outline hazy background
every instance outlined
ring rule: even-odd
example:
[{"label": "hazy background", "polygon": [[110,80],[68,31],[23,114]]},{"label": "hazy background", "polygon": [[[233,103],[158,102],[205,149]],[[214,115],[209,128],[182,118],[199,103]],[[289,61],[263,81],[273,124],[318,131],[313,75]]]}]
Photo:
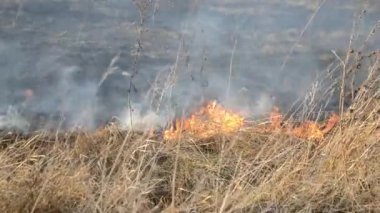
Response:
[{"label": "hazy background", "polygon": [[[191,110],[208,100],[216,99],[228,106],[244,113],[248,116],[256,116],[267,112],[274,103],[286,111],[296,99],[304,94],[311,84],[336,59],[331,50],[343,56],[347,50],[354,21],[356,35],[353,47],[359,47],[367,37],[369,31],[380,19],[380,2],[376,0],[327,0],[322,5],[320,1],[274,0],[211,0],[207,1],[191,0],[144,0],[140,1],[124,0],[1,0],[0,5],[0,105],[0,128],[13,125],[25,129],[40,125],[46,127],[61,124],[66,127],[81,126],[92,128],[103,124],[115,116],[128,126],[131,113],[133,122],[145,122],[161,126],[174,117]],[[380,39],[378,35],[368,40],[368,49],[379,49]],[[231,55],[234,55],[231,68]],[[314,13],[314,18],[307,24]]]}]

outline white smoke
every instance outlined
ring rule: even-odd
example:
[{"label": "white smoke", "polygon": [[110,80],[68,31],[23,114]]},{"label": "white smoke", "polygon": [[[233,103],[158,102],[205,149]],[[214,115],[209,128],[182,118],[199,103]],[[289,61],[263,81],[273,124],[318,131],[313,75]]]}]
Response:
[{"label": "white smoke", "polygon": [[28,121],[22,116],[21,116],[17,110],[17,109],[12,106],[9,106],[5,114],[1,115],[0,116],[0,129],[15,129],[20,130],[25,132],[29,130],[30,125]]},{"label": "white smoke", "polygon": [[132,110],[125,110],[121,117],[120,115],[119,121],[121,126],[121,128],[127,129],[131,129],[140,131],[144,131],[153,129],[157,129],[162,128],[166,125],[167,121],[165,118],[152,111],[150,111],[143,113],[141,111],[137,106],[136,109]]}]

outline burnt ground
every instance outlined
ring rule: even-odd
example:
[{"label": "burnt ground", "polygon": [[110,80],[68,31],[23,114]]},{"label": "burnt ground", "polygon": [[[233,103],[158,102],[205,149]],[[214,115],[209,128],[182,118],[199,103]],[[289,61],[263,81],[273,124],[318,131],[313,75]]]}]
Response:
[{"label": "burnt ground", "polygon": [[[132,1],[112,0],[103,1],[97,0],[78,1],[74,0],[47,0],[7,1],[0,2],[0,91],[1,110],[4,115],[11,104],[28,120],[35,120],[32,126],[43,126],[51,120],[65,120],[67,126],[77,124],[91,128],[122,114],[130,105],[142,114],[157,107],[148,101],[160,97],[163,90],[163,102],[156,113],[169,118],[172,111],[188,111],[205,100],[217,99],[230,107],[257,115],[264,114],[274,103],[286,111],[298,97],[302,97],[319,76],[323,76],[330,63],[339,64],[331,49],[343,57],[347,48],[353,22],[363,8],[367,11],[358,22],[357,36],[352,48],[360,48],[369,30],[379,19],[377,1],[344,1],[344,7],[339,0],[329,2],[322,6],[312,24],[299,40],[300,34],[317,5],[290,1],[255,2],[242,0],[231,3],[227,1],[210,1],[202,4],[191,0],[176,2],[167,0],[153,1],[151,5],[141,6],[143,18],[143,30],[139,31],[140,16],[139,9]],[[379,36],[368,40],[365,50],[378,50]],[[230,89],[230,96],[226,99],[232,51],[234,53]],[[327,78],[323,78],[319,90],[327,90]],[[114,71],[100,84],[107,70]],[[169,73],[175,73],[175,82],[168,80]],[[328,110],[336,108],[337,102],[333,99]],[[30,90],[34,92],[28,98],[25,92]],[[55,121],[51,126],[58,126]]]}]

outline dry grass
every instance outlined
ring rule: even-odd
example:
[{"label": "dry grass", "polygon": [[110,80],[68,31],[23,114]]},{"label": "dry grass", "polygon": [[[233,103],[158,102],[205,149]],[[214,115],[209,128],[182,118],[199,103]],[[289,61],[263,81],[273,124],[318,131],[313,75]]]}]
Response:
[{"label": "dry grass", "polygon": [[[68,132],[64,133],[36,132],[29,135],[3,134],[0,138],[0,212],[314,212],[374,212],[380,210],[380,82],[379,51],[374,64],[370,66],[369,76],[362,89],[357,91],[356,98],[351,107],[342,117],[340,123],[322,141],[302,140],[279,132],[263,133],[255,130],[255,126],[248,126],[233,136],[222,135],[202,140],[186,137],[180,140],[168,142],[163,140],[162,132],[148,133],[139,133],[121,130],[112,124],[95,132]],[[134,64],[137,64],[141,49],[145,4],[137,4],[140,11],[139,36]],[[349,64],[347,60],[341,63],[343,73],[349,75]],[[341,95],[343,100],[345,82],[343,81]],[[133,70],[133,75],[137,74],[137,65]],[[342,110],[344,100],[340,101]],[[177,63],[173,72],[177,72]],[[354,62],[351,67],[358,67]]]},{"label": "dry grass", "polygon": [[[380,209],[380,145],[379,141],[380,107],[377,86],[363,92],[349,113],[345,115],[339,125],[322,141],[317,142],[297,139],[280,133],[263,134],[255,131],[250,126],[233,136],[222,136],[200,141],[188,138],[175,142],[163,142],[161,133],[152,133],[142,134],[123,131],[112,125],[93,133],[81,132],[54,134],[41,132],[26,136],[6,135],[1,138],[0,165],[0,212],[161,212],[267,212],[298,211],[302,212],[319,211],[359,212],[374,211]],[[372,85],[376,85],[379,80],[374,80]]]},{"label": "dry grass", "polygon": [[[62,133],[36,132],[29,135],[3,134],[0,139],[0,212],[214,212],[366,212],[380,209],[380,73],[379,63],[380,53],[374,52],[373,62],[369,66],[368,77],[354,94],[355,98],[335,128],[322,140],[317,141],[298,139],[280,131],[267,132],[261,131],[252,123],[246,126],[234,135],[221,135],[211,138],[198,140],[188,136],[176,141],[163,141],[163,132],[154,132],[140,133],[121,130],[113,124],[94,132],[68,132]],[[358,67],[354,62],[351,67]]]}]

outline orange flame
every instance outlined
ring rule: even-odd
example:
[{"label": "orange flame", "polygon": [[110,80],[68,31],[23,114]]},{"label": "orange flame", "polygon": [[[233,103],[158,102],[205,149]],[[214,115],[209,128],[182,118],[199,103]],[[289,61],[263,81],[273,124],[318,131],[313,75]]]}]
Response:
[{"label": "orange flame", "polygon": [[294,127],[289,126],[289,122],[287,126],[282,126],[283,120],[283,116],[280,111],[278,107],[274,107],[274,108],[270,114],[271,131],[276,130],[286,130],[287,134],[295,137],[312,140],[320,140],[324,138],[326,134],[328,134],[336,125],[339,122],[340,118],[336,113],[332,114],[326,123],[324,127],[316,122],[310,121],[306,121],[302,123],[298,126]]},{"label": "orange flame", "polygon": [[337,124],[340,120],[340,117],[335,113],[333,113],[327,121],[326,125],[323,130],[322,130],[324,134],[326,134],[330,132]]},{"label": "orange flame", "polygon": [[283,121],[283,115],[281,113],[279,108],[278,107],[274,107],[271,113],[270,112],[270,116],[271,128],[274,129],[280,129],[281,127],[281,125]]},{"label": "orange flame", "polygon": [[315,122],[310,121],[306,121],[299,126],[292,129],[291,131],[291,135],[300,138],[312,140],[319,140],[324,138],[324,134],[321,129],[319,125]]},{"label": "orange flame", "polygon": [[[184,134],[200,139],[208,138],[217,135],[221,135],[230,134],[238,131],[244,125],[244,117],[238,114],[224,108],[215,101],[211,101],[199,110],[193,113],[187,119],[178,119],[169,129],[164,132],[164,138],[167,140],[172,140],[180,137]],[[278,107],[274,107],[270,115],[270,125],[255,128],[260,131],[263,130],[267,133],[271,133],[275,131],[284,133],[294,137],[311,140],[322,140],[336,126],[340,119],[340,117],[336,114],[332,114],[328,120],[323,125],[313,121],[306,121],[298,125],[294,125],[294,123],[288,121],[284,123],[284,117]]]},{"label": "orange flame", "polygon": [[165,131],[164,136],[165,140],[172,140],[179,137],[184,133],[188,134],[194,137],[201,139],[208,138],[220,134],[227,134],[232,133],[238,131],[242,127],[244,122],[244,118],[238,114],[231,111],[227,110],[215,101],[211,101],[204,107],[192,114],[189,118],[177,120],[174,125],[172,125],[170,129]]}]

